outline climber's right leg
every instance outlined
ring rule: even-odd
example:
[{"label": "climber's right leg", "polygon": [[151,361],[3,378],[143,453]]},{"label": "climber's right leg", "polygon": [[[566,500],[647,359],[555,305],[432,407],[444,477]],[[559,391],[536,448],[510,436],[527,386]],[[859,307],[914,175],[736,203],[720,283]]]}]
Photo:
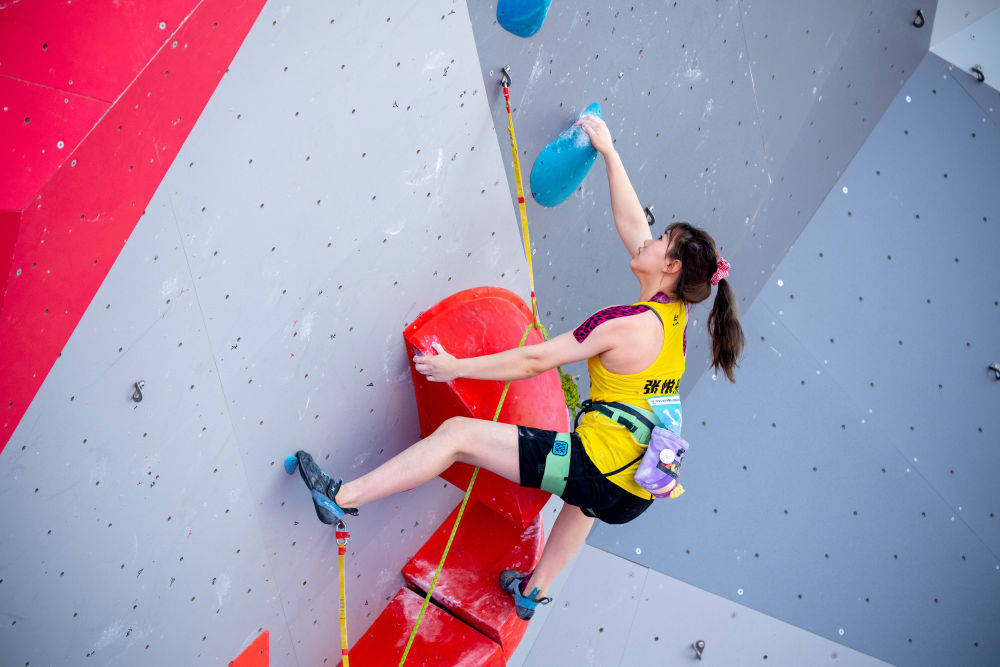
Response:
[{"label": "climber's right leg", "polygon": [[356,507],[418,486],[434,478],[457,461],[485,468],[515,483],[520,483],[517,426],[465,417],[453,417],[441,424],[433,434],[409,447],[372,471],[341,486],[336,496],[336,503],[342,507]]}]

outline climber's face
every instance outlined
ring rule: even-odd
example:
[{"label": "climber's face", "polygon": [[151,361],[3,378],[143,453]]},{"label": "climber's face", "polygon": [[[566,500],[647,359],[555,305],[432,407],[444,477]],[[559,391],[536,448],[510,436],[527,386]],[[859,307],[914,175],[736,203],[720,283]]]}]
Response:
[{"label": "climber's face", "polygon": [[638,247],[636,253],[630,263],[633,273],[650,275],[663,274],[674,274],[680,271],[681,260],[670,257],[670,239],[666,232],[661,237],[648,239]]}]

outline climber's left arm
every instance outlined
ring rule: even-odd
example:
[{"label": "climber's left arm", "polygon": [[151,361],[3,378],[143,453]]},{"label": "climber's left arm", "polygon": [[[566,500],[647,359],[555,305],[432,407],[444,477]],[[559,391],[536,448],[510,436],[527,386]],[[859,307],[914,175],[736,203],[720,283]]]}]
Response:
[{"label": "climber's left arm", "polygon": [[547,341],[532,345],[527,345],[495,354],[459,359],[450,354],[438,343],[434,343],[433,347],[437,354],[429,355],[416,355],[413,359],[416,370],[434,381],[449,382],[458,377],[488,380],[516,380],[530,378],[561,365],[583,360],[610,350],[615,344],[617,326],[613,320],[599,326],[581,342],[576,339],[571,331]]}]

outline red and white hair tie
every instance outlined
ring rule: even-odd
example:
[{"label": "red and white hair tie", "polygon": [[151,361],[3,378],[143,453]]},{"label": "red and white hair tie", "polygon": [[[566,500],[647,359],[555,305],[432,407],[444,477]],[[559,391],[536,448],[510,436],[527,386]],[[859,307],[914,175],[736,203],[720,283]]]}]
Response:
[{"label": "red and white hair tie", "polygon": [[717,269],[711,279],[711,285],[718,285],[719,281],[728,277],[731,266],[720,254],[717,259]]}]

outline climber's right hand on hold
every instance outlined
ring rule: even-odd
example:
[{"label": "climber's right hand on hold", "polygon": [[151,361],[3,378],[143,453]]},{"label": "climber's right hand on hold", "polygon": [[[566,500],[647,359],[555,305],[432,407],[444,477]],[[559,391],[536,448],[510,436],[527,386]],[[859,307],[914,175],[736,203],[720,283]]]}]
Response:
[{"label": "climber's right hand on hold", "polygon": [[431,346],[437,354],[431,355],[424,355],[418,354],[413,357],[414,367],[429,380],[437,382],[449,382],[459,377],[458,359],[446,351],[440,343],[434,342]]},{"label": "climber's right hand on hold", "polygon": [[613,145],[610,132],[604,120],[596,116],[586,115],[573,124],[579,126],[588,135],[595,150],[604,155],[613,150]]}]

